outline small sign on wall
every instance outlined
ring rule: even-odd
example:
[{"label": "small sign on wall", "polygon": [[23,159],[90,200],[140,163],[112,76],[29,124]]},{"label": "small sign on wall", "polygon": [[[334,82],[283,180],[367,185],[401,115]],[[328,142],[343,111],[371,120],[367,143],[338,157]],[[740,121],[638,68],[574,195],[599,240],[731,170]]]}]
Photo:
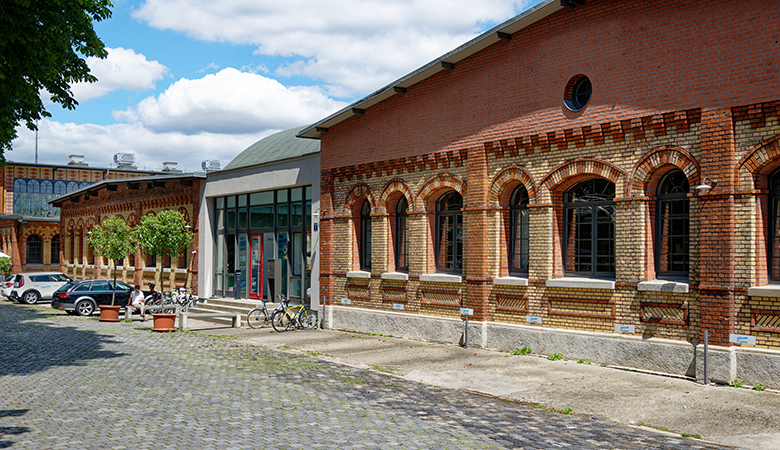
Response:
[{"label": "small sign on wall", "polygon": [[393,304],[393,309],[396,310],[404,310],[404,304]]},{"label": "small sign on wall", "polygon": [[634,334],[635,332],[635,326],[633,325],[615,325],[615,331],[621,333],[625,333]]},{"label": "small sign on wall", "polygon": [[756,337],[748,335],[730,334],[730,342],[732,343],[739,344],[756,345]]},{"label": "small sign on wall", "polygon": [[346,298],[342,298],[341,301],[342,304],[349,304],[351,303],[350,299]]},{"label": "small sign on wall", "polygon": [[526,322],[529,323],[538,324],[542,324],[542,317],[536,316],[526,316]]},{"label": "small sign on wall", "polygon": [[473,315],[473,309],[469,308],[460,308],[460,314],[468,316]]}]

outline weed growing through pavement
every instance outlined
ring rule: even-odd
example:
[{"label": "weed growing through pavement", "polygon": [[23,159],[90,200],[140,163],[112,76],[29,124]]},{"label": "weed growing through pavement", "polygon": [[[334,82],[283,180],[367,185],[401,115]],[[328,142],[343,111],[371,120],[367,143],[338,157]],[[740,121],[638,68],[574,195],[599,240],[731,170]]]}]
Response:
[{"label": "weed growing through pavement", "polygon": [[553,353],[548,355],[548,360],[552,361],[565,360],[562,354],[560,353]]},{"label": "weed growing through pavement", "polygon": [[581,364],[585,364],[590,365],[591,363],[588,359],[580,358],[582,359],[578,359],[577,363]]},{"label": "weed growing through pavement", "polygon": [[567,415],[571,413],[572,411],[573,410],[569,407],[564,407],[560,412]]},{"label": "weed growing through pavement", "polygon": [[729,383],[730,386],[737,388],[741,388],[744,384],[746,382],[738,380],[736,380],[736,379]]},{"label": "weed growing through pavement", "polygon": [[510,353],[513,355],[520,355],[524,356],[529,354],[533,351],[532,350],[529,346],[525,346],[521,349],[516,348]]},{"label": "weed growing through pavement", "polygon": [[701,439],[701,435],[699,434],[680,433],[682,437],[691,438],[691,437],[694,438]]},{"label": "weed growing through pavement", "polygon": [[372,364],[368,364],[369,369],[387,373],[392,373],[393,371],[392,369],[384,368],[383,368],[378,365]]},{"label": "weed growing through pavement", "polygon": [[757,384],[753,386],[753,390],[759,391],[763,391],[766,389],[767,385]]}]

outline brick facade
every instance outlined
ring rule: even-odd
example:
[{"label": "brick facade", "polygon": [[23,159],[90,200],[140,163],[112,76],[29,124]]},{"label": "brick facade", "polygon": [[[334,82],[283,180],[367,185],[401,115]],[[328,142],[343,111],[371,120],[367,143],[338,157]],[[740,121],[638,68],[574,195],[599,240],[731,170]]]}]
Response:
[{"label": "brick facade", "polygon": [[[59,204],[61,208],[59,231],[63,239],[60,262],[60,270],[75,279],[110,278],[113,268],[113,262],[94,254],[85,240],[90,229],[108,217],[119,216],[132,226],[137,225],[141,217],[168,209],[179,210],[191,226],[194,234],[193,244],[182,255],[157,259],[157,265],[151,266],[152,256],[143,254],[139,249],[125,260],[117,263],[118,268],[117,279],[132,284],[157,283],[158,288],[168,290],[181,286],[191,286],[193,295],[198,294],[198,266],[197,262],[199,221],[199,198],[202,184],[205,180],[205,176],[182,175],[155,179],[144,178],[137,181],[119,182],[99,185],[88,192],[67,197]],[[162,271],[162,285],[159,279]]]},{"label": "brick facade", "polygon": [[[474,308],[473,321],[615,334],[617,325],[633,325],[636,335],[698,343],[707,329],[711,345],[729,346],[732,333],[753,336],[757,347],[780,349],[780,299],[775,292],[750,290],[769,284],[771,230],[769,176],[780,167],[780,73],[775,69],[780,56],[780,3],[740,1],[678,1],[632,2],[586,0],[583,6],[562,9],[456,63],[454,69],[439,71],[357,114],[331,125],[321,134],[322,180],[321,290],[330,305],[427,317],[460,318],[459,307]],[[615,286],[573,287],[549,282],[569,278],[565,239],[564,192],[584,179],[606,179],[615,185]],[[658,233],[656,223],[658,186],[664,175],[679,168],[689,183],[689,274],[674,293],[655,287]],[[436,272],[436,199],[451,189],[463,195],[464,269],[459,276],[429,281]],[[528,192],[530,251],[527,275],[509,277],[509,202],[512,191],[521,184]],[[402,195],[408,200],[409,274],[394,274],[395,206]],[[370,273],[360,272],[357,264],[359,207],[366,198],[372,206],[372,264]],[[562,105],[568,80],[582,73],[592,81],[593,93],[587,108],[574,112]],[[708,193],[695,190],[705,179],[718,181]],[[541,318],[541,324],[527,323],[528,316]]]}]

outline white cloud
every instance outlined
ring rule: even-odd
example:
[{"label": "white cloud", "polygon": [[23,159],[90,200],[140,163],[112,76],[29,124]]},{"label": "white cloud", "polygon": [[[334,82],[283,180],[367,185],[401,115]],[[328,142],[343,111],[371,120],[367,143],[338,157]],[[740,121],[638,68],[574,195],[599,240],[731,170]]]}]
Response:
[{"label": "white cloud", "polygon": [[146,0],[133,15],[158,29],[171,29],[201,40],[258,45],[257,54],[296,57],[296,61],[277,69],[278,75],[302,75],[321,80],[327,85],[333,85],[333,92],[359,94],[367,93],[430,61],[472,38],[487,24],[501,22],[540,0],[426,0],[349,0],[333,1],[288,0],[284,2],[249,0]]},{"label": "white cloud", "polygon": [[[205,133],[194,135],[187,135],[180,133],[156,133],[138,124],[120,124],[103,126],[91,124],[62,123],[43,119],[39,125],[39,161],[49,164],[67,164],[69,154],[81,154],[86,156],[84,162],[93,167],[108,168],[113,161],[114,154],[122,152],[135,154],[135,161],[139,169],[161,170],[163,161],[178,161],[178,169],[191,172],[201,170],[201,162],[208,159],[221,161],[223,167],[239,153],[258,140],[279,130],[271,129],[252,134],[228,135]],[[13,150],[4,155],[10,161],[25,162],[34,162],[35,133],[23,127],[17,129],[19,136],[13,143]]]},{"label": "white cloud", "polygon": [[108,54],[106,60],[92,57],[87,58],[87,62],[93,75],[99,79],[94,83],[77,83],[72,86],[74,97],[80,102],[100,97],[114,90],[124,89],[139,92],[155,88],[155,82],[163,78],[168,72],[168,68],[157,61],[148,61],[144,55],[135,53],[132,49],[120,48],[107,48]]},{"label": "white cloud", "polygon": [[196,134],[202,132],[232,134],[254,133],[271,129],[285,129],[314,122],[344,107],[345,103],[335,101],[329,98],[317,87],[286,87],[277,81],[257,74],[241,72],[235,69],[227,68],[215,74],[210,74],[196,80],[182,79],[174,83],[164,92],[157,97],[148,97],[132,108],[114,112],[114,119],[140,124],[156,132],[179,132],[187,134]]}]

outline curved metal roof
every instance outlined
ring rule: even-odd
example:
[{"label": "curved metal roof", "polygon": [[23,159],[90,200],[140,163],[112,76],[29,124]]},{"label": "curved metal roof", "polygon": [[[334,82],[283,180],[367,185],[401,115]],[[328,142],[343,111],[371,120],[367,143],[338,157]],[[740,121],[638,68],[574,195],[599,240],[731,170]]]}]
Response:
[{"label": "curved metal roof", "polygon": [[268,163],[320,152],[320,144],[318,140],[302,139],[295,137],[300,132],[310,127],[307,125],[279,132],[266,137],[253,144],[240,153],[222,169],[227,170],[252,166],[260,164]]}]

